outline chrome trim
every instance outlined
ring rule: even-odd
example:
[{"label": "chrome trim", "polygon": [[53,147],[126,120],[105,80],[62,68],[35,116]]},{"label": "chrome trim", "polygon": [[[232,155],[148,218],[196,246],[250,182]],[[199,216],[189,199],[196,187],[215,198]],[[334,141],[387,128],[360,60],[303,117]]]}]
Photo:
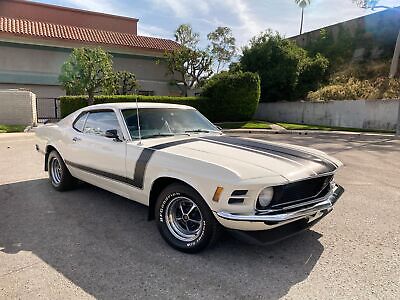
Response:
[{"label": "chrome trim", "polygon": [[250,197],[248,196],[229,196],[229,199],[233,199],[231,198],[236,199],[247,199]]},{"label": "chrome trim", "polygon": [[284,183],[275,185],[276,186],[281,186],[286,185],[292,183],[294,183],[311,179],[313,179],[326,176],[334,175],[336,171],[337,170],[330,172],[322,173],[312,176],[302,178],[297,180],[289,181],[288,181]]},{"label": "chrome trim", "polygon": [[311,207],[300,209],[296,211],[278,214],[262,214],[244,215],[234,214],[227,212],[217,212],[217,215],[222,218],[233,221],[262,222],[270,222],[279,223],[283,222],[292,221],[303,218],[312,216],[319,212],[324,211],[329,211],[333,209],[333,206],[343,193],[344,191],[343,187],[336,185],[327,195],[319,199],[319,202]]},{"label": "chrome trim", "polygon": [[306,202],[303,202],[296,204],[277,209],[262,210],[258,210],[257,213],[261,215],[266,214],[273,213],[282,212],[286,210],[290,210],[292,209],[299,208],[310,205],[311,204],[321,202],[321,198],[317,198]]},{"label": "chrome trim", "polygon": [[[121,109],[116,109],[117,118],[119,118],[118,120],[123,133],[124,133],[126,143],[127,142],[137,141],[139,140],[133,140],[130,134],[130,132],[126,123],[126,121],[124,117]],[[121,125],[122,122],[122,127]]]}]

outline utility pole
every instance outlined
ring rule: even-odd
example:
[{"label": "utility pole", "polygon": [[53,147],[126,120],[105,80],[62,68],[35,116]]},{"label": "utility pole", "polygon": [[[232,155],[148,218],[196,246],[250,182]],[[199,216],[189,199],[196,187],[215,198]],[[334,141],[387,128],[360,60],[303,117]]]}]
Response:
[{"label": "utility pole", "polygon": [[304,15],[304,7],[301,7],[301,21],[300,32],[300,36],[302,33],[303,29]]},{"label": "utility pole", "polygon": [[398,35],[394,52],[390,69],[390,73],[388,77],[393,78],[397,75],[399,63],[400,49],[400,29]]},{"label": "utility pole", "polygon": [[400,137],[400,99],[398,99],[398,113],[397,122],[396,135]]}]

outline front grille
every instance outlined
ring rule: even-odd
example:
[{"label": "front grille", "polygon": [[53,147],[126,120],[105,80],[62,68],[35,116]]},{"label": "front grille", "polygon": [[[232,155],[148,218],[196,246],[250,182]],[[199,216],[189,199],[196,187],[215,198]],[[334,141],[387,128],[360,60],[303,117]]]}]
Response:
[{"label": "front grille", "polygon": [[322,197],[328,193],[330,187],[329,183],[330,183],[334,175],[329,175],[305,180],[287,184],[286,185],[278,186],[274,188],[274,195],[270,205],[270,208],[276,209],[285,207],[285,206],[307,201]]}]

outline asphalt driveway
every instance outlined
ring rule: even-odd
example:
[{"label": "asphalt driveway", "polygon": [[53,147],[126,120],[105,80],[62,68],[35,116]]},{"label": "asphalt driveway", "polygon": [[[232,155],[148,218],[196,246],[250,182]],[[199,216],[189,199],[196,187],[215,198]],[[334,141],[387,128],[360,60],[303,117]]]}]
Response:
[{"label": "asphalt driveway", "polygon": [[272,299],[281,298],[299,299],[400,298],[400,141],[389,137],[369,137],[331,134],[306,136],[292,135],[253,135],[252,137],[311,146],[325,151],[342,160],[346,165],[338,174],[337,181],[347,189],[333,212],[312,229],[290,239],[268,247],[261,247],[244,244],[226,235],[216,247],[197,255],[187,255],[171,249],[160,237],[153,222],[146,222],[146,207],[89,185],[83,185],[74,191],[59,193],[51,188],[42,169],[43,159],[34,149],[35,139],[32,134],[2,134],[0,138],[0,298],[21,298],[25,299],[44,298],[100,298],[104,299],[163,298],[177,299],[198,298],[216,299],[221,298]]}]

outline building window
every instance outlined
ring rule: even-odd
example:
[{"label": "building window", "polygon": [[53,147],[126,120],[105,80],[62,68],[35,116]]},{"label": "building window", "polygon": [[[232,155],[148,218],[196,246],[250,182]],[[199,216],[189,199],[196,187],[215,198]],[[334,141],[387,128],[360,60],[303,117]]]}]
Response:
[{"label": "building window", "polygon": [[139,95],[148,96],[153,96],[155,95],[154,91],[139,90],[138,93]]}]

